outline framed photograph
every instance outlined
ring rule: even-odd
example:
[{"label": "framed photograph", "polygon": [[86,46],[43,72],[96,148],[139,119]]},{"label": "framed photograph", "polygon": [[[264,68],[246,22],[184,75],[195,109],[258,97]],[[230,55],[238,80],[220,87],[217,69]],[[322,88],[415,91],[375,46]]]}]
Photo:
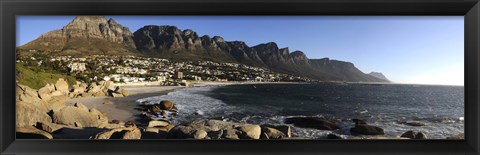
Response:
[{"label": "framed photograph", "polygon": [[0,148],[2,154],[102,154],[346,154],[479,154],[478,88],[479,44],[479,1],[430,0],[408,1],[397,0],[377,1],[324,0],[282,1],[191,1],[187,0],[175,1],[28,1],[1,1],[1,90],[0,118],[2,122]]}]

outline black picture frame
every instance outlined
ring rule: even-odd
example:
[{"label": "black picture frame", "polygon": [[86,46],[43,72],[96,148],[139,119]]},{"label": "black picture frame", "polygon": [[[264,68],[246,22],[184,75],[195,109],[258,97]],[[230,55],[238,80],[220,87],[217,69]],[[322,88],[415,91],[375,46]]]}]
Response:
[{"label": "black picture frame", "polygon": [[[479,55],[480,23],[480,5],[477,0],[227,0],[205,0],[201,1],[189,0],[84,0],[0,0],[0,34],[1,38],[0,67],[0,153],[5,154],[103,154],[107,153],[112,154],[118,153],[125,154],[289,154],[451,154],[474,155],[480,153],[479,132],[479,73],[480,59]],[[277,140],[273,141],[255,140],[119,140],[15,140],[15,27],[15,19],[16,15],[456,15],[465,16],[465,140]]]}]

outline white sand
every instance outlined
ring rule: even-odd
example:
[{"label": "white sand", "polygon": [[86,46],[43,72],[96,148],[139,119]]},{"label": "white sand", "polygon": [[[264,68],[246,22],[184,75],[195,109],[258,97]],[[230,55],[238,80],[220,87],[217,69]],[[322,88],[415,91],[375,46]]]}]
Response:
[{"label": "white sand", "polygon": [[[126,97],[117,98],[107,97],[91,97],[70,99],[66,100],[66,105],[73,105],[78,102],[82,103],[89,108],[93,108],[97,109],[102,112],[106,113],[107,117],[111,120],[131,121],[135,121],[135,115],[139,113],[140,111],[136,109],[138,105],[134,102],[139,99],[148,97],[162,95],[179,88],[184,88],[180,86],[125,86],[124,89],[128,90],[130,95]],[[114,104],[102,104],[108,101]]]}]

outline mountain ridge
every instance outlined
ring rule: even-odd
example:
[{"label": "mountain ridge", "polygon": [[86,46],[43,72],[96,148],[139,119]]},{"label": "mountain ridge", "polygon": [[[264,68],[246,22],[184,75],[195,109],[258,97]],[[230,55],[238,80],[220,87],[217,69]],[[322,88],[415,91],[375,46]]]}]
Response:
[{"label": "mountain ridge", "polygon": [[211,37],[207,35],[200,36],[194,31],[190,29],[181,30],[175,26],[167,25],[158,26],[156,25],[147,25],[139,29],[132,33],[128,28],[121,25],[112,19],[107,20],[104,16],[78,16],[68,24],[59,30],[54,30],[43,34],[37,39],[17,48],[17,51],[27,53],[32,50],[38,50],[42,53],[47,54],[87,55],[92,54],[135,55],[161,57],[178,61],[206,60],[220,62],[231,62],[260,67],[264,67],[276,72],[284,73],[307,77],[318,80],[329,81],[370,82],[388,82],[388,81],[363,73],[350,62],[331,60],[327,58],[319,59],[309,59],[303,52],[298,50],[291,52],[288,47],[281,48],[274,42],[268,42],[249,47],[244,41],[226,41],[220,36],[215,36]]}]

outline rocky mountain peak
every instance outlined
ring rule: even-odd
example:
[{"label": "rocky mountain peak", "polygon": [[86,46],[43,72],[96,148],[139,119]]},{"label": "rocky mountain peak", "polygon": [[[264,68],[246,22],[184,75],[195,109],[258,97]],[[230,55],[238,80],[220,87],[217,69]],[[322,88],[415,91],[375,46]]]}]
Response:
[{"label": "rocky mountain peak", "polygon": [[215,42],[225,42],[224,38],[223,38],[219,36],[215,36],[211,39],[215,40]]},{"label": "rocky mountain peak", "polygon": [[63,33],[67,39],[89,39],[93,38],[100,39],[104,39],[116,43],[120,43],[130,47],[135,47],[132,34],[128,28],[122,26],[112,19],[107,20],[104,16],[77,16],[73,21],[68,24],[62,29]]},{"label": "rocky mountain peak", "polygon": [[372,72],[367,75],[370,75],[383,80],[390,81],[385,77],[387,76],[385,76],[380,72]]}]

